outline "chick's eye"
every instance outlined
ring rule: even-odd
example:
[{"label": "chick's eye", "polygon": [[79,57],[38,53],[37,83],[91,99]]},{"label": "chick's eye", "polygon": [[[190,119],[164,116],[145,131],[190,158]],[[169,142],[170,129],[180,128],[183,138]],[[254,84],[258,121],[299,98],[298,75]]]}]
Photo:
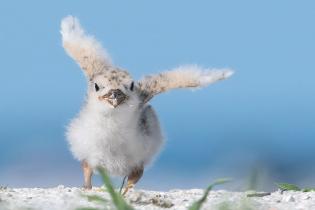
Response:
[{"label": "chick's eye", "polygon": [[132,82],[130,86],[130,90],[133,91],[134,87],[134,82]]},{"label": "chick's eye", "polygon": [[95,85],[95,90],[96,92],[99,91],[100,88],[99,87],[96,82],[95,84],[94,87]]}]

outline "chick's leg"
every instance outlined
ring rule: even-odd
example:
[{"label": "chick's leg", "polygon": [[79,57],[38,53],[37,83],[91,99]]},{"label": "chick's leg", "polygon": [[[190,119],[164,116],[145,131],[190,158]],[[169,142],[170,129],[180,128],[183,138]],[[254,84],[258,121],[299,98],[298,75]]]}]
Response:
[{"label": "chick's leg", "polygon": [[133,188],[135,184],[139,181],[143,174],[144,169],[143,166],[139,168],[136,168],[133,170],[132,171],[128,176],[128,180],[127,185],[122,195],[125,195],[128,191],[129,189]]},{"label": "chick's leg", "polygon": [[89,165],[86,161],[87,160],[83,160],[82,162],[82,166],[84,177],[84,189],[92,189],[91,179],[93,172],[92,168]]}]

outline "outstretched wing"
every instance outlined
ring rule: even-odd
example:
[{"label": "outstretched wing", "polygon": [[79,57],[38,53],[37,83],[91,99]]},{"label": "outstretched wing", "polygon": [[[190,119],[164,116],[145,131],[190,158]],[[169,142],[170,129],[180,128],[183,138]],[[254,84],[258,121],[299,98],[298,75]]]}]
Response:
[{"label": "outstretched wing", "polygon": [[172,70],[163,72],[156,75],[147,76],[138,82],[138,87],[140,94],[141,98],[144,103],[148,102],[152,97],[160,93],[165,92],[172,89],[179,88],[193,88],[202,87],[215,82],[221,80],[225,79],[229,77],[233,74],[233,71],[228,69],[204,69],[195,65],[189,66],[183,66],[176,68]]},{"label": "outstretched wing", "polygon": [[71,16],[67,16],[62,20],[61,24],[61,28],[62,40],[63,46],[68,54],[76,61],[85,72],[88,77],[92,77],[92,75],[100,72],[107,68],[112,66],[111,60],[105,49],[103,49],[100,43],[95,40],[92,36],[86,34],[82,28],[77,18]]}]

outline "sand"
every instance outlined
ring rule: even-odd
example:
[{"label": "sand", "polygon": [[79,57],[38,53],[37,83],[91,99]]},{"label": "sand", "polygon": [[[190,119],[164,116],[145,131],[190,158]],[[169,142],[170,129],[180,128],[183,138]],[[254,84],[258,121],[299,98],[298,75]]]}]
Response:
[{"label": "sand", "polygon": [[[80,207],[96,207],[102,209],[114,209],[110,200],[109,194],[102,188],[94,188],[89,191],[85,191],[80,188],[66,187],[61,185],[54,188],[4,188],[0,189],[0,209],[4,210],[8,209],[12,210],[27,209],[38,210],[36,209],[58,210],[62,209],[71,210]],[[211,191],[202,209],[220,209],[224,210],[231,209],[251,209],[274,210],[300,210],[315,209],[315,192],[294,192],[290,191],[282,192],[278,191],[274,192],[269,195],[260,197],[248,197],[249,192],[233,192],[221,190]],[[203,194],[203,190],[199,189],[181,190],[177,189],[164,192],[141,190],[133,190],[126,196],[126,200],[136,209],[150,210],[151,209],[172,209],[177,210],[186,209],[190,206],[192,202],[200,198]],[[105,205],[92,201],[88,201],[85,195],[98,195],[110,201]]]}]

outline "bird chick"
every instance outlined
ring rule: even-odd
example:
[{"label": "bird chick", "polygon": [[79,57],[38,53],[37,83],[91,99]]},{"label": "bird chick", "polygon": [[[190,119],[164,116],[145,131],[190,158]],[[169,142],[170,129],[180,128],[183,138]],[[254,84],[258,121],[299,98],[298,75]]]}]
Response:
[{"label": "bird chick", "polygon": [[108,54],[96,40],[84,32],[77,18],[69,16],[62,19],[61,26],[62,42],[65,50],[79,65],[85,74],[88,82],[88,89],[85,103],[80,112],[71,122],[67,129],[66,135],[73,156],[82,163],[84,178],[84,188],[92,189],[91,178],[94,170],[98,167],[103,167],[110,175],[128,177],[128,181],[124,193],[134,186],[143,175],[144,167],[149,164],[160,149],[163,143],[163,137],[158,119],[154,110],[147,102],[158,94],[176,88],[197,88],[228,78],[233,72],[228,69],[203,69],[195,65],[183,66],[154,75],[147,76],[139,81],[134,81],[127,71],[113,65]]}]

